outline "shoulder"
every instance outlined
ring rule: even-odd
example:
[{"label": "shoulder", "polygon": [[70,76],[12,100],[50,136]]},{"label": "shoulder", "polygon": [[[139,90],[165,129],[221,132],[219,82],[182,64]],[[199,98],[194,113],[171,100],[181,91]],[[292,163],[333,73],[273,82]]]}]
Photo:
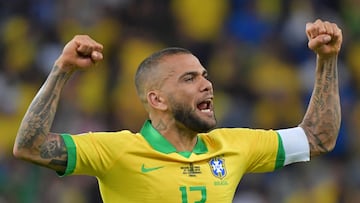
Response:
[{"label": "shoulder", "polygon": [[106,143],[113,144],[125,142],[131,142],[131,140],[136,140],[141,138],[142,136],[138,133],[134,133],[128,130],[120,130],[122,131],[106,132],[90,132],[78,134],[69,135],[74,142],[77,143],[83,142],[102,143]]},{"label": "shoulder", "polygon": [[206,133],[201,134],[200,137],[205,140],[212,141],[226,142],[233,143],[237,143],[245,141],[254,141],[266,139],[276,139],[278,136],[277,132],[273,130],[256,129],[246,128],[218,128],[213,130]]},{"label": "shoulder", "polygon": [[221,136],[228,136],[247,137],[261,136],[272,135],[277,135],[276,131],[272,130],[259,129],[245,128],[218,128],[213,130],[203,134],[203,135],[212,137]]}]

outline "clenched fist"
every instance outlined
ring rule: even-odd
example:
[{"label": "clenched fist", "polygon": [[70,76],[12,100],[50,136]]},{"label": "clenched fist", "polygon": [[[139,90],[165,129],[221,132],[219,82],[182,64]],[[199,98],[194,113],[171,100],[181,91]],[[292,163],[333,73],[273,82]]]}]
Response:
[{"label": "clenched fist", "polygon": [[103,52],[103,46],[88,36],[86,35],[76,35],[73,39],[66,44],[62,52],[62,53],[56,61],[55,64],[57,66],[62,70],[66,72],[71,72],[77,69],[86,69],[91,67],[99,61],[103,60],[102,50]]},{"label": "clenched fist", "polygon": [[341,47],[342,41],[342,32],[336,24],[318,19],[315,22],[306,24],[306,33],[309,41],[307,46],[312,50],[321,58],[325,59],[330,57],[335,56],[339,53]]}]

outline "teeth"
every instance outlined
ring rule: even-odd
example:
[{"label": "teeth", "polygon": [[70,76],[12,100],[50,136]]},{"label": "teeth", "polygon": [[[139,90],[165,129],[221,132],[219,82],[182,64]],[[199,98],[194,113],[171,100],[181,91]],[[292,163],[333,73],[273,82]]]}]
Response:
[{"label": "teeth", "polygon": [[201,112],[211,112],[211,110],[209,109],[203,109],[205,110],[201,110]]}]

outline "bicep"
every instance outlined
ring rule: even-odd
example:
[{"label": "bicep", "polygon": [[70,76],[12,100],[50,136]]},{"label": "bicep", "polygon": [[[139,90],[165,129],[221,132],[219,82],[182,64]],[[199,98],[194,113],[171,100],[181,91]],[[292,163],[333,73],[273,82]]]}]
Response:
[{"label": "bicep", "polygon": [[67,154],[67,149],[63,138],[60,134],[54,133],[49,133],[46,137],[45,141],[41,144],[39,148],[38,163],[43,166],[54,170],[61,173],[65,172],[65,170],[67,166],[68,155]]}]

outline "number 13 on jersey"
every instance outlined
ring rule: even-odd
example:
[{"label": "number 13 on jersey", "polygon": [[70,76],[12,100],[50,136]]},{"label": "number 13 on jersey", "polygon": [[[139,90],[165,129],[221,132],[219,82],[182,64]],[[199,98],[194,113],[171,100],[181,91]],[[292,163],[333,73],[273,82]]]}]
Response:
[{"label": "number 13 on jersey", "polygon": [[189,202],[188,201],[188,194],[193,193],[200,193],[199,196],[201,198],[193,203],[205,203],[206,201],[207,194],[206,193],[206,187],[204,186],[192,186],[188,187],[184,186],[180,186],[179,189],[181,193],[182,203],[191,203]]}]

